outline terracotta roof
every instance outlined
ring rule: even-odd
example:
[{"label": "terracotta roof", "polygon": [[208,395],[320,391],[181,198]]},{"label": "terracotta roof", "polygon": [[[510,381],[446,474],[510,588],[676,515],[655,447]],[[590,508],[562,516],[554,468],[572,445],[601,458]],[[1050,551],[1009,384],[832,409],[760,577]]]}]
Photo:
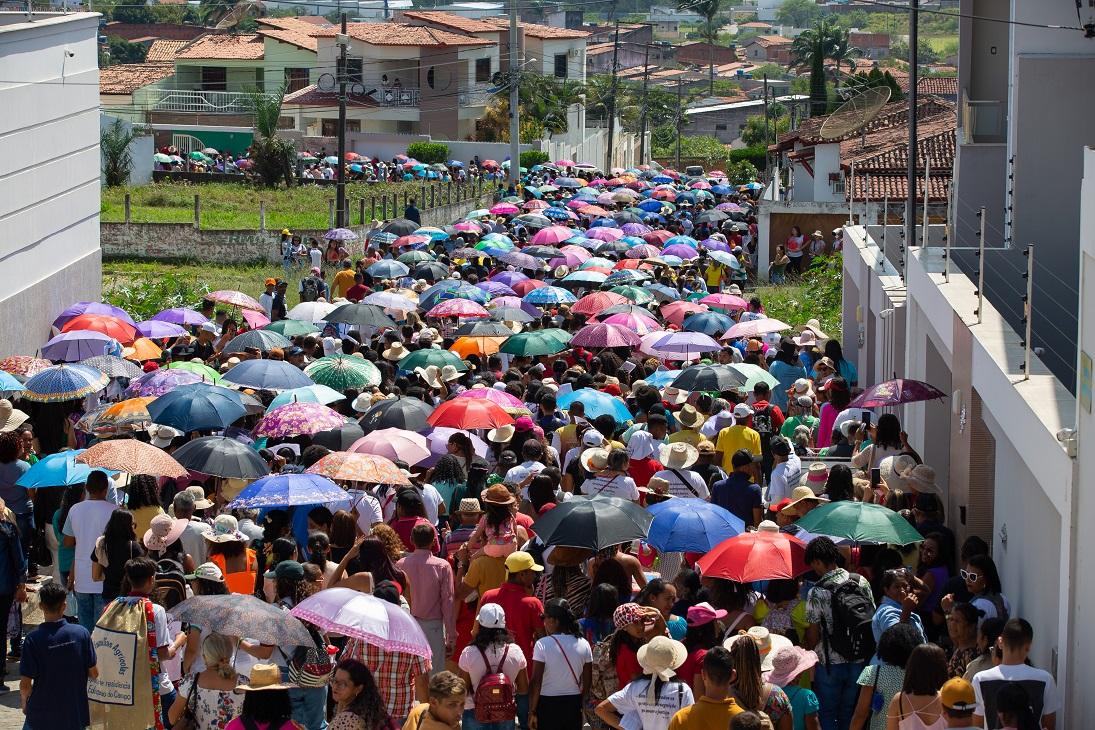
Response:
[{"label": "terracotta roof", "polygon": [[[316,84],[312,84],[294,92],[285,95],[283,99],[284,104],[304,106],[333,107],[338,108],[338,95],[335,91],[328,92],[319,90]],[[369,97],[349,95],[346,104],[351,107],[361,107],[365,108],[378,106],[377,102]]]},{"label": "terracotta roof", "polygon": [[258,20],[259,25],[257,32],[262,35],[313,52],[317,51],[317,41],[314,34],[322,27],[330,25],[325,19],[319,18],[323,25],[301,18],[263,18]]},{"label": "terracotta roof", "polygon": [[476,19],[462,16],[458,14],[441,11],[412,11],[403,11],[403,18],[442,26],[457,31],[470,34],[483,33],[496,33],[501,30],[496,24]]},{"label": "terracotta roof", "polygon": [[188,44],[188,41],[182,40],[168,40],[160,39],[153,42],[149,47],[146,56],[146,62],[173,62],[180,50]]},{"label": "terracotta roof", "polygon": [[264,48],[263,37],[257,33],[236,35],[222,34],[209,34],[198,38],[180,52],[176,58],[187,60],[259,60],[264,58]]},{"label": "terracotta roof", "polygon": [[[903,173],[893,173],[862,175],[857,174],[845,182],[845,197],[857,201],[870,200],[879,201],[889,197],[890,201],[907,199],[907,176]],[[933,174],[930,179],[929,201],[942,202],[948,200],[951,178],[949,173],[937,176]],[[916,198],[923,199],[923,175],[917,178]]]},{"label": "terracotta roof", "polygon": [[100,94],[109,95],[124,95],[131,94],[140,88],[172,76],[175,71],[173,63],[146,63],[139,64],[123,64],[106,67],[100,70]]},{"label": "terracotta roof", "polygon": [[[592,34],[581,30],[563,28],[533,23],[522,22],[518,24],[525,36],[544,40],[567,39],[584,39]],[[508,30],[508,19],[502,17],[482,18],[483,22],[492,24],[499,29]]]},{"label": "terracotta roof", "polygon": [[[842,141],[840,157],[842,166],[855,165],[856,172],[878,170],[900,171],[906,169],[908,157],[908,127],[894,127],[878,133],[867,135],[865,143],[859,138]],[[944,170],[949,174],[956,152],[955,133],[958,120],[952,115],[941,115],[918,122],[917,166],[921,167],[929,160],[931,168],[942,174]]]},{"label": "terracotta roof", "polygon": [[[941,96],[957,96],[958,90],[958,81],[957,77],[951,77],[922,77],[918,79],[917,88],[919,94],[933,94]],[[909,86],[909,76],[906,74],[903,78],[897,79],[899,85],[903,92],[907,93]]]},{"label": "terracotta roof", "polygon": [[775,45],[781,45],[790,44],[793,42],[791,39],[777,35],[762,35],[749,39],[744,45],[749,45],[755,43],[765,47]]},{"label": "terracotta roof", "polygon": [[615,44],[611,42],[603,43],[589,45],[587,46],[586,51],[587,56],[593,56],[611,52],[613,51]]},{"label": "terracotta roof", "polygon": [[[430,47],[465,46],[484,46],[495,45],[494,41],[482,39],[427,27],[396,23],[352,23],[347,26],[348,33],[352,38],[375,46],[407,46]],[[315,33],[316,37],[334,37],[338,31],[336,27],[321,29]]]},{"label": "terracotta roof", "polygon": [[[808,145],[834,141],[835,140],[823,140],[818,136],[827,116],[809,118],[795,130],[780,135],[776,147],[783,149],[790,149],[796,141]],[[868,134],[892,127],[906,127],[908,115],[908,101],[888,103],[883,109],[865,128]],[[918,99],[917,118],[921,120],[943,114],[955,115],[955,105],[938,97],[925,96]],[[849,138],[862,136],[864,129],[845,136]]]}]

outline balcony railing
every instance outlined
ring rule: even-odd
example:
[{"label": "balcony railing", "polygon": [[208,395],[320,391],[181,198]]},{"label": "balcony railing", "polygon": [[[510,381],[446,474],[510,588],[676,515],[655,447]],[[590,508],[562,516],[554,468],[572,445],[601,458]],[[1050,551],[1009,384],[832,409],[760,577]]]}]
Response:
[{"label": "balcony railing", "polygon": [[494,94],[488,84],[476,84],[461,91],[459,97],[459,103],[461,107],[470,106],[483,106],[488,105]]},{"label": "balcony railing", "polygon": [[242,92],[166,89],[161,89],[152,102],[154,110],[212,114],[246,114],[251,112],[251,94]]},{"label": "balcony railing", "polygon": [[962,107],[963,143],[1000,143],[1006,141],[1006,124],[1007,110],[1004,102],[995,100],[971,100],[963,96]]},{"label": "balcony railing", "polygon": [[382,107],[411,108],[417,108],[420,104],[420,89],[416,88],[399,88],[389,87],[378,91],[373,96]]}]

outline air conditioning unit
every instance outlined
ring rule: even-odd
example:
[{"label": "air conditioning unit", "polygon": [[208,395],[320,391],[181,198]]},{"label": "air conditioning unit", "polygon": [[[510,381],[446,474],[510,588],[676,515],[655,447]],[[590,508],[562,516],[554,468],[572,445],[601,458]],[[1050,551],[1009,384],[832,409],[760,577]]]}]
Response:
[{"label": "air conditioning unit", "polygon": [[569,58],[577,60],[581,54],[580,49],[576,48],[571,48],[568,53]]}]

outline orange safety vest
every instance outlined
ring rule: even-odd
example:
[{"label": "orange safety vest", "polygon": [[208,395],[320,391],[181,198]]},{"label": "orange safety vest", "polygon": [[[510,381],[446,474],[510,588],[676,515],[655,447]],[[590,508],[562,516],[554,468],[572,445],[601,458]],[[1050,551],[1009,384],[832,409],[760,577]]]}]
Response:
[{"label": "orange safety vest", "polygon": [[233,573],[227,572],[225,559],[222,554],[209,555],[209,561],[215,564],[222,572],[225,578],[226,587],[230,593],[249,595],[254,594],[257,568],[257,559],[254,549],[246,548],[246,570]]}]

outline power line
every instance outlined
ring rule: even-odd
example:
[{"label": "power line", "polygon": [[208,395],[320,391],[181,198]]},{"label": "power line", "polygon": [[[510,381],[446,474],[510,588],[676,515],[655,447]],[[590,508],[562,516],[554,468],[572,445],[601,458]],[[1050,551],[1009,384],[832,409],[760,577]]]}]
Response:
[{"label": "power line", "polygon": [[[1016,26],[1063,30],[1086,31],[1084,27],[1049,24],[1041,24],[1022,21],[969,14],[950,12],[942,10],[931,10],[920,7],[916,11],[920,13],[925,13],[990,22],[1003,23]],[[908,11],[910,7],[904,6],[897,6],[893,4],[876,0],[856,0],[864,4],[887,8],[896,13]]]}]

